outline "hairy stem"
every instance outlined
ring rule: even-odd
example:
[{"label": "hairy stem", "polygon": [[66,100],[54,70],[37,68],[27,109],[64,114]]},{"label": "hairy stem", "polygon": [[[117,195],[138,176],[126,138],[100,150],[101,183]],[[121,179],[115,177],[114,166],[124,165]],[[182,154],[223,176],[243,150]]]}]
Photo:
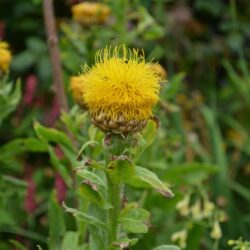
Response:
[{"label": "hairy stem", "polygon": [[107,220],[109,232],[108,239],[108,249],[113,249],[112,244],[118,240],[119,232],[119,216],[121,208],[121,194],[122,184],[113,183],[109,176],[107,174],[108,188],[108,196],[109,202],[112,206],[112,208],[110,208],[108,212],[108,216]]}]

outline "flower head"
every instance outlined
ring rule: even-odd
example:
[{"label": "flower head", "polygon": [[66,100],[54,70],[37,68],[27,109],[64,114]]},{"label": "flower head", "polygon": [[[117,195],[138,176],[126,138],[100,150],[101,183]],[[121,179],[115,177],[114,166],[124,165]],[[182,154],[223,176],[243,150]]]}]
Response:
[{"label": "flower head", "polygon": [[127,133],[141,130],[146,124],[147,120],[152,116],[152,108],[158,100],[159,91],[160,87],[159,82],[160,78],[154,71],[149,68],[145,62],[144,55],[140,56],[138,50],[130,50],[124,47],[106,48],[97,52],[95,65],[91,68],[87,68],[85,73],[84,92],[83,96],[84,102],[87,106],[90,114],[95,125],[104,131],[111,131],[115,133]]},{"label": "flower head", "polygon": [[83,99],[84,87],[84,76],[72,76],[70,79],[70,89],[72,92],[73,98],[74,100],[79,106],[84,107],[85,107]]},{"label": "flower head", "polygon": [[11,52],[10,52],[8,43],[4,42],[0,42],[0,71],[5,72],[8,70],[11,60],[12,56],[11,57]]},{"label": "flower head", "polygon": [[97,24],[104,23],[105,23],[110,14],[110,8],[106,5],[102,3],[84,2],[72,6],[71,11],[72,9],[73,19],[78,22],[86,25],[90,24],[99,23]]}]

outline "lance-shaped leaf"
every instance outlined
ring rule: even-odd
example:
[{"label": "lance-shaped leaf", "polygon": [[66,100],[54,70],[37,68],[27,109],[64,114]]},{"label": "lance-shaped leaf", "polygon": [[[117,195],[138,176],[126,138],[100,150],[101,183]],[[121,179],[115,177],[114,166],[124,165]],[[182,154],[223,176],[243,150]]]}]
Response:
[{"label": "lance-shaped leaf", "polygon": [[178,246],[172,245],[162,245],[160,246],[159,246],[151,250],[181,250]]},{"label": "lance-shaped leaf", "polygon": [[82,146],[79,151],[77,155],[77,159],[80,160],[81,158],[81,156],[83,152],[88,146],[93,146],[91,147],[96,146],[100,145],[99,144],[97,141],[91,140],[89,141],[88,141],[82,145]]},{"label": "lance-shaped leaf", "polygon": [[68,148],[68,149],[73,150],[73,145],[68,137],[64,132],[57,130],[53,128],[48,128],[41,125],[40,123],[36,122],[34,124],[34,128],[37,135],[40,139],[47,142],[51,142],[61,144]]},{"label": "lance-shaped leaf", "polygon": [[154,188],[154,189],[165,197],[173,197],[174,195],[171,190],[167,187],[167,185],[160,180],[156,174],[147,169],[142,167],[136,166],[135,169],[135,174],[126,182],[129,184],[136,187],[142,187],[147,188],[145,187],[150,187]]},{"label": "lance-shaped leaf", "polygon": [[66,212],[72,213],[73,216],[80,220],[85,222],[86,224],[90,224],[95,226],[100,227],[104,229],[107,229],[106,224],[101,221],[95,217],[92,216],[88,214],[81,212],[78,210],[73,208],[67,207],[65,203],[63,202],[62,204]]},{"label": "lance-shaped leaf", "polygon": [[147,210],[140,208],[138,208],[136,203],[130,203],[121,211],[120,218],[120,222],[124,230],[131,233],[146,233],[148,232],[149,224],[149,218],[150,214]]},{"label": "lance-shaped leaf", "polygon": [[120,183],[124,182],[129,179],[129,178],[135,174],[135,166],[128,156],[124,155],[121,155],[117,157],[114,157],[114,160],[109,163],[108,168],[108,172],[113,183]]},{"label": "lance-shaped leaf", "polygon": [[99,187],[104,188],[102,189],[107,189],[107,186],[104,180],[99,176],[95,173],[85,169],[76,169],[76,174],[86,180],[92,181],[91,182]]},{"label": "lance-shaped leaf", "polygon": [[66,229],[65,230],[64,212],[62,208],[58,203],[56,200],[56,195],[54,191],[51,195],[49,202],[48,215],[49,213],[49,236],[48,241],[49,249],[52,250],[61,250],[61,242],[62,238],[65,233]]},{"label": "lance-shaped leaf", "polygon": [[78,249],[79,233],[77,232],[72,231],[68,231],[64,236],[62,244],[62,250],[67,250],[69,249],[76,250]]},{"label": "lance-shaped leaf", "polygon": [[69,172],[66,167],[66,166],[62,164],[56,155],[53,148],[50,146],[48,146],[48,152],[50,156],[50,159],[51,163],[60,174],[63,178],[66,184],[67,184],[70,188],[72,184],[72,180],[69,174]]},{"label": "lance-shaped leaf", "polygon": [[100,192],[102,191],[106,191],[104,189],[100,190],[100,189],[95,183],[87,179],[83,181],[79,188],[80,195],[85,199],[88,201],[93,203],[105,209],[109,209],[110,208],[110,204],[106,202],[106,201],[104,198],[104,192]]},{"label": "lance-shaped leaf", "polygon": [[0,161],[7,162],[10,160],[13,160],[13,157],[24,152],[28,152],[26,151],[33,152],[38,152],[38,153],[47,151],[47,144],[35,138],[25,138],[23,139],[16,139],[0,147],[0,153],[1,151],[0,157]]},{"label": "lance-shaped leaf", "polygon": [[15,240],[12,239],[8,241],[16,247],[16,249],[23,250],[28,250],[28,248],[23,245],[19,242]]}]

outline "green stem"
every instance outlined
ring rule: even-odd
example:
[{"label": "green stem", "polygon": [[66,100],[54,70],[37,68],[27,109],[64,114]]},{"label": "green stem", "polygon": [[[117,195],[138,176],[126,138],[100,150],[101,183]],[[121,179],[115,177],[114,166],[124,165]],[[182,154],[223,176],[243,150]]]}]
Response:
[{"label": "green stem", "polygon": [[108,196],[109,202],[112,206],[113,207],[109,209],[107,219],[108,226],[109,230],[108,237],[108,249],[113,249],[112,244],[118,240],[119,230],[119,215],[121,207],[121,194],[122,184],[113,183],[109,176],[107,174],[108,192]]},{"label": "green stem", "polygon": [[[79,239],[79,243],[82,244],[84,244],[86,242],[87,228],[86,223],[82,221],[78,221],[78,229],[80,233]],[[87,213],[89,204],[87,201],[80,201],[80,209],[78,209],[84,213]]]},{"label": "green stem", "polygon": [[218,250],[219,248],[219,240],[215,240],[214,244],[213,245],[213,250]]}]

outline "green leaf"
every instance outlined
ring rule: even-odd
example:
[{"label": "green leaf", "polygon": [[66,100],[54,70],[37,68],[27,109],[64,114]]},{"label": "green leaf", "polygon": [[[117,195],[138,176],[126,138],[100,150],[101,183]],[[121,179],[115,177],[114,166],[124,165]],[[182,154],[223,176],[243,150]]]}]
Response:
[{"label": "green leaf", "polygon": [[136,234],[145,233],[149,232],[148,231],[148,226],[141,222],[131,218],[125,218],[121,220],[121,222],[123,229],[127,231],[128,232]]},{"label": "green leaf", "polygon": [[55,153],[53,148],[50,146],[48,146],[48,152],[50,156],[50,161],[51,163],[60,174],[63,178],[65,182],[68,186],[69,187],[71,187],[72,183],[72,180],[70,176],[69,172],[66,167],[60,161]]},{"label": "green leaf", "polygon": [[110,162],[108,166],[108,172],[113,183],[117,183],[116,184],[125,182],[127,180],[132,176],[135,174],[135,166],[131,160],[125,155],[119,155],[115,160]]},{"label": "green leaf", "polygon": [[71,231],[67,231],[63,239],[62,246],[62,250],[77,250],[78,248],[79,233],[77,232]]},{"label": "green leaf", "polygon": [[159,246],[151,250],[181,250],[181,248],[177,246],[171,245],[163,245]]},{"label": "green leaf", "polygon": [[63,212],[63,210],[56,200],[56,196],[54,191],[50,196],[48,213],[49,217],[49,237],[48,241],[49,247],[50,250],[61,250],[61,242],[62,238],[65,233],[64,210]]},{"label": "green leaf", "polygon": [[104,229],[107,229],[106,224],[102,222],[98,219],[92,216],[85,213],[81,212],[78,210],[73,208],[67,207],[65,203],[63,201],[63,204],[62,204],[66,212],[72,213],[73,216],[82,221],[83,221],[88,224],[93,225],[97,227],[100,227]]},{"label": "green leaf", "polygon": [[76,174],[84,179],[88,180],[97,185],[98,186],[103,187],[101,188],[107,189],[107,186],[104,180],[96,174],[88,170],[84,169],[77,169],[76,172]]},{"label": "green leaf", "polygon": [[228,181],[228,165],[226,153],[223,147],[224,144],[221,132],[218,124],[216,118],[215,114],[209,107],[205,106],[201,109],[201,110],[206,123],[208,129],[212,152],[213,160],[219,167],[218,169],[218,173],[215,177],[215,181],[213,186],[216,190],[216,194],[224,195],[228,197],[229,194],[227,185]]},{"label": "green leaf", "polygon": [[250,195],[249,188],[246,187],[239,183],[235,181],[231,181],[230,184],[231,189],[238,193],[239,195],[247,201],[250,202]]},{"label": "green leaf", "polygon": [[164,197],[173,197],[174,195],[171,190],[167,187],[167,185],[160,180],[155,173],[154,173],[147,169],[142,167],[136,166],[135,171],[135,175],[132,176],[128,181],[129,184],[136,187],[150,187],[154,188],[157,192],[161,193]]},{"label": "green leaf", "polygon": [[1,154],[0,155],[0,161],[8,161],[13,159],[13,157],[21,153],[26,152],[46,152],[47,150],[47,145],[43,142],[42,142],[35,138],[25,138],[23,139],[16,139],[0,147]]},{"label": "green leaf", "polygon": [[157,131],[157,123],[153,120],[148,120],[146,127],[144,128],[142,132],[137,134],[135,138],[136,138],[136,142],[137,142],[135,146],[130,148],[129,151],[130,153],[134,155],[135,159],[134,159],[136,163],[136,161],[141,155],[141,153],[153,143],[155,139]]},{"label": "green leaf", "polygon": [[194,224],[192,228],[191,227],[188,233],[187,244],[187,245],[186,249],[199,250],[200,248],[205,229],[204,226],[196,224]]},{"label": "green leaf", "polygon": [[47,50],[47,45],[45,41],[44,40],[34,36],[35,37],[30,37],[28,38],[26,44],[27,42],[27,47],[34,53],[40,55],[42,53],[46,52]]},{"label": "green leaf", "polygon": [[9,240],[11,244],[12,243],[17,249],[18,247],[18,250],[28,250],[28,248],[23,245],[19,242],[15,240]]},{"label": "green leaf", "polygon": [[103,200],[101,195],[97,189],[97,185],[88,180],[86,180],[80,185],[79,190],[80,194],[82,197],[84,199],[90,202],[92,202],[98,205],[102,205],[103,204]]},{"label": "green leaf", "polygon": [[68,137],[65,133],[56,129],[52,128],[47,128],[41,125],[40,123],[36,122],[34,124],[34,128],[37,135],[40,139],[47,142],[51,142],[61,144],[65,146],[69,149],[73,150],[73,146],[70,139]]},{"label": "green leaf", "polygon": [[165,173],[164,179],[167,181],[171,181],[171,182],[176,184],[177,183],[184,184],[184,183],[193,185],[198,184],[205,180],[213,174],[217,172],[218,172],[218,166],[212,164],[199,162],[188,162],[190,163],[185,163],[181,165],[177,165],[170,168],[166,170],[166,175]]},{"label": "green leaf", "polygon": [[88,141],[82,145],[82,146],[78,153],[77,159],[79,159],[84,150],[89,146],[96,146],[100,144],[96,141],[92,140],[91,140],[89,141]]},{"label": "green leaf", "polygon": [[12,176],[6,175],[1,175],[0,178],[2,181],[9,182],[13,187],[15,186],[19,188],[27,188],[28,185],[26,181],[23,180]]},{"label": "green leaf", "polygon": [[95,250],[106,249],[106,245],[105,238],[106,233],[102,228],[91,225],[90,226],[89,224],[88,229],[90,233],[89,248],[88,250]]},{"label": "green leaf", "polygon": [[149,218],[150,214],[147,210],[140,208],[138,208],[136,203],[130,203],[121,211],[120,218],[120,222],[122,226],[124,229],[125,230],[132,233],[147,233],[149,225]]},{"label": "green leaf", "polygon": [[2,122],[2,121],[11,113],[15,110],[21,98],[21,83],[19,79],[14,86],[14,84],[3,81],[4,82],[0,82],[0,126]]},{"label": "green leaf", "polygon": [[30,68],[36,61],[35,55],[30,51],[26,51],[22,52],[17,55],[15,55],[11,64],[11,68],[15,70],[16,71],[21,72],[26,70]]},{"label": "green leaf", "polygon": [[145,144],[144,148],[146,148],[150,146],[154,141],[156,136],[157,130],[157,123],[155,121],[151,120],[149,120],[146,127],[142,132],[143,139],[145,140]]}]

